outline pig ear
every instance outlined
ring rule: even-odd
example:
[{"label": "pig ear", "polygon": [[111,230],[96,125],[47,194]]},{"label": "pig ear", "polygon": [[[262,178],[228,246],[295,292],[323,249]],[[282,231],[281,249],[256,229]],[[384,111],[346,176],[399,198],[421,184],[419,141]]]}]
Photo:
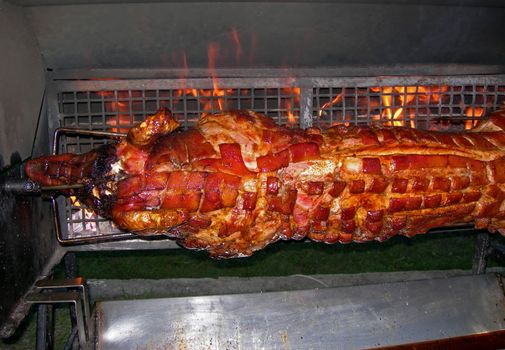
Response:
[{"label": "pig ear", "polygon": [[128,142],[136,146],[148,146],[152,144],[161,136],[166,135],[177,129],[180,125],[175,119],[170,111],[165,108],[161,108],[157,113],[149,117],[144,121],[131,128],[128,133],[127,138]]}]

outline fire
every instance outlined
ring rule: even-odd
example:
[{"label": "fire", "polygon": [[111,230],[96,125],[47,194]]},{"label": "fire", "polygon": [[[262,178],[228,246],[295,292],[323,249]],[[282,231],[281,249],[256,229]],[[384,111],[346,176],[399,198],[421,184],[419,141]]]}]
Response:
[{"label": "fire", "polygon": [[212,82],[213,89],[212,92],[212,96],[217,96],[217,103],[219,107],[219,111],[223,109],[223,101],[222,97],[226,94],[224,90],[219,88],[217,81],[216,66],[216,61],[218,53],[218,47],[216,43],[210,43],[208,47],[208,67]]},{"label": "fire", "polygon": [[342,98],[342,94],[338,94],[330,101],[324,104],[323,105],[320,109],[318,113],[318,115],[320,118],[323,114],[325,109],[326,109],[340,102]]},{"label": "fire", "polygon": [[[205,113],[225,110],[229,107],[226,102],[226,96],[231,95],[235,89],[224,89],[219,86],[216,68],[216,63],[219,56],[219,47],[217,43],[209,43],[207,51],[208,65],[208,69],[212,84],[212,89],[206,89],[186,88],[186,84],[185,75],[180,78],[181,89],[176,90],[175,95],[176,99],[175,104],[179,103],[179,98],[190,97],[196,98],[201,106],[201,111]],[[236,43],[238,52],[241,52],[239,39],[236,30],[232,30],[232,40]],[[187,71],[187,58],[185,53],[184,56],[185,71]]]},{"label": "fire", "polygon": [[235,58],[237,62],[239,62],[241,58],[242,54],[242,48],[240,40],[237,29],[236,28],[232,28],[231,33],[231,37],[233,42],[235,46]]},{"label": "fire", "polygon": [[[129,102],[123,101],[119,101],[115,95],[113,91],[99,91],[98,94],[100,96],[104,99],[104,107],[107,112],[111,112],[116,113],[116,116],[108,117],[105,124],[112,126],[111,131],[121,133],[127,133],[127,132],[131,125],[132,119],[130,116],[129,110],[130,106]],[[111,102],[106,100],[111,99]]]},{"label": "fire", "polygon": [[[227,55],[222,53],[218,44],[213,42],[208,45],[207,53],[208,63],[208,71],[211,79],[212,89],[199,89],[186,87],[186,83],[185,76],[181,77],[181,89],[176,90],[174,104],[176,105],[183,99],[189,97],[195,98],[200,106],[200,110],[204,113],[210,113],[218,111],[224,111],[235,107],[231,103],[229,97],[236,100],[237,95],[243,96],[247,96],[251,94],[250,89],[225,88],[221,87],[219,81],[216,68],[218,60],[221,54]],[[298,114],[297,107],[300,103],[300,88],[296,87],[290,87],[288,88],[282,88],[281,104],[280,108],[288,119],[288,124],[292,125],[296,124]],[[235,48],[235,58],[238,62],[243,55],[242,46],[238,32],[235,28],[232,28],[230,36]],[[251,45],[255,46],[254,39]],[[186,61],[187,62],[186,56],[184,56]]]},{"label": "fire", "polygon": [[72,225],[71,232],[79,232],[88,230],[93,232],[97,232],[97,223],[93,220],[97,219],[97,215],[93,211],[89,209],[84,207],[79,201],[76,196],[70,196],[70,200],[73,206],[78,208],[78,210],[72,214],[72,219],[74,222],[68,226]]},{"label": "fire", "polygon": [[[337,120],[334,124],[342,123],[347,125],[352,118],[360,118],[373,121],[385,126],[408,127],[415,128],[419,126],[427,128],[448,129],[453,125],[458,123],[452,117],[459,116],[473,119],[464,121],[465,130],[477,125],[475,119],[481,117],[485,112],[484,107],[467,107],[476,101],[466,98],[465,90],[456,90],[448,92],[450,87],[446,85],[434,86],[421,86],[409,85],[407,86],[385,86],[363,87],[352,89],[344,89],[321,106],[317,113],[320,119],[328,115],[336,115]],[[350,98],[351,108],[337,108],[331,113],[327,112],[334,106],[343,106],[344,98]],[[462,106],[462,112],[458,113],[454,106]],[[436,125],[425,125],[421,123],[436,123]],[[459,122],[462,127],[464,122]],[[487,101],[489,105],[493,101]]]},{"label": "fire", "polygon": [[69,198],[72,204],[73,205],[77,207],[80,207],[81,205],[76,196],[70,196]]},{"label": "fire", "polygon": [[282,91],[285,96],[286,96],[281,103],[283,104],[283,107],[286,111],[286,115],[288,119],[288,126],[296,126],[297,121],[296,119],[298,115],[297,111],[295,111],[295,106],[300,106],[300,101],[301,89],[298,87],[291,87],[287,88],[283,88]]},{"label": "fire", "polygon": [[[412,106],[415,102],[416,96],[422,100],[425,100],[431,96],[427,87],[421,86],[420,87],[414,86],[386,86],[382,87],[375,87],[371,88],[371,91],[376,92],[381,92],[382,106],[385,108],[379,116],[379,119],[385,119],[384,125],[389,126],[398,126],[400,127],[408,125],[410,127],[415,127],[415,115],[412,111],[408,113],[409,106]],[[407,125],[405,115],[409,115],[410,122]]]},{"label": "fire", "polygon": [[[170,97],[162,100],[161,95],[157,96],[156,107],[149,106],[149,110],[139,107],[143,104],[135,100],[133,95],[121,96],[115,91],[99,91],[98,94],[103,100],[105,113],[113,114],[106,116],[106,124],[110,126],[110,130],[114,132],[126,133],[138,118],[132,113],[145,114],[154,113],[158,107],[166,107],[171,109],[175,116],[184,118],[188,116],[179,114],[182,109],[186,112],[212,113],[240,108],[256,109],[254,91],[250,89],[234,88],[226,88],[222,86],[218,76],[217,69],[220,59],[234,57],[237,63],[242,59],[251,60],[256,46],[256,36],[251,33],[250,46],[245,50],[237,29],[231,28],[229,38],[233,48],[233,52],[226,52],[218,42],[212,42],[207,46],[208,72],[211,84],[211,88],[196,88],[189,86],[187,80],[189,73],[189,57],[184,51],[177,61],[182,67],[179,76],[179,88],[170,92]],[[292,126],[296,124],[299,115],[300,97],[300,88],[296,87],[280,88],[283,93],[279,96],[280,104],[276,109],[280,118],[287,118],[288,125]],[[292,81],[288,80],[287,85],[291,85]]]},{"label": "fire", "polygon": [[289,124],[292,125],[296,124],[296,118],[293,112],[291,101],[287,100],[286,102],[286,106],[288,121]]},{"label": "fire", "polygon": [[[467,107],[465,110],[465,115],[468,117],[475,118],[479,118],[483,116],[484,114],[484,108],[480,107]],[[467,130],[471,129],[477,125],[478,121],[474,119],[470,119],[465,121],[465,129]]]}]

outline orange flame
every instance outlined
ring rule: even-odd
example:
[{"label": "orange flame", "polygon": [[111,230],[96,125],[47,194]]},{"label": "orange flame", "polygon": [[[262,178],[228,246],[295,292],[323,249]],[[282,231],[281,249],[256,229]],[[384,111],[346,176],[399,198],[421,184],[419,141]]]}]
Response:
[{"label": "orange flame", "polygon": [[104,101],[104,107],[107,111],[117,113],[117,116],[108,117],[105,124],[112,126],[111,130],[112,132],[127,133],[131,125],[131,119],[129,111],[129,102],[121,101],[117,101],[113,91],[99,91],[97,94],[105,99],[114,99],[110,101]]},{"label": "orange flame", "polygon": [[[482,117],[486,109],[482,107],[470,107],[475,103],[482,104],[482,96],[474,96],[472,101],[468,97],[472,91],[467,92],[466,87],[456,87],[454,92],[450,86],[444,85],[435,86],[431,85],[421,86],[389,86],[360,87],[351,90],[350,99],[356,103],[356,112],[352,110],[336,110],[331,112],[337,114],[338,120],[332,123],[348,125],[348,118],[353,117],[357,112],[357,117],[376,122],[386,126],[407,126],[412,128],[421,127],[437,129],[449,129],[454,126],[469,129],[477,124],[476,118]],[[341,93],[324,103],[317,113],[319,117],[326,117],[325,111],[332,106],[343,103],[347,90],[343,89]],[[471,120],[458,121],[450,118],[454,116],[454,107],[461,106],[462,111],[459,117],[471,118]],[[480,95],[485,92],[485,87],[478,91]],[[487,100],[488,105],[494,101]],[[428,125],[425,123],[433,123]]]},{"label": "orange flame", "polygon": [[186,52],[183,52],[182,57],[182,61],[183,67],[179,76],[179,79],[181,80],[181,84],[184,88],[185,86],[185,79],[189,72],[188,60],[187,57]]},{"label": "orange flame", "polygon": [[[225,94],[224,90],[220,89],[217,82],[216,65],[216,61],[218,53],[218,45],[215,43],[210,43],[208,47],[208,66],[209,72],[211,76],[213,89],[212,96],[217,96],[217,103],[219,107],[219,111],[223,109],[223,100],[221,97]],[[206,108],[203,109],[206,110]]]},{"label": "orange flame", "polygon": [[381,120],[385,119],[384,126],[403,126],[407,125],[406,116],[410,119],[408,126],[412,128],[416,128],[415,117],[416,119],[415,108],[416,103],[424,105],[432,105],[440,102],[444,95],[443,93],[448,90],[448,86],[394,86],[373,87],[369,90],[373,92],[380,92],[383,109],[382,114],[376,116],[372,116],[372,120]]},{"label": "orange flame", "polygon": [[[211,88],[192,88],[187,86],[187,78],[189,74],[188,56],[184,51],[180,60],[182,67],[179,77],[180,87],[171,93],[171,100],[159,100],[159,106],[169,103],[176,113],[179,105],[183,100],[191,103],[191,107],[184,106],[184,108],[195,108],[194,103],[196,99],[197,105],[196,109],[204,113],[222,111],[237,106],[230,103],[237,100],[237,95],[246,96],[252,94],[248,89],[228,88],[221,87],[217,72],[217,61],[223,57],[230,57],[229,53],[221,51],[219,44],[212,41],[207,47],[208,71],[211,81]],[[99,95],[106,98],[105,105],[106,112],[115,112],[115,116],[108,117],[106,123],[110,126],[112,131],[126,133],[134,119],[130,112],[135,109],[132,101],[118,101],[114,91],[100,91]],[[300,88],[295,87],[281,88],[282,92],[280,109],[285,117],[287,116],[289,125],[295,124],[299,113],[300,97]],[[250,47],[248,52],[244,52],[242,43],[237,28],[232,28],[230,32],[230,39],[233,44],[235,58],[238,62],[246,53],[250,56],[244,58],[252,61],[257,42],[255,34],[251,34]],[[253,109],[252,100],[242,99],[246,107],[250,102]]]},{"label": "orange flame", "polygon": [[326,109],[341,101],[342,97],[342,93],[337,95],[332,99],[332,100],[324,104],[323,105],[319,110],[318,112],[318,116],[321,117],[323,114],[325,109]]},{"label": "orange flame", "polygon": [[69,198],[72,204],[73,205],[77,207],[80,207],[81,205],[76,196],[70,196]]},{"label": "orange flame", "polygon": [[231,33],[232,40],[235,46],[235,58],[237,62],[239,62],[241,58],[242,54],[242,48],[240,40],[237,29],[236,28],[232,28]]},{"label": "orange flame", "polygon": [[[467,107],[464,112],[467,117],[478,118],[482,117],[484,114],[484,108],[480,107]],[[467,130],[471,129],[477,125],[478,121],[478,120],[473,119],[475,120],[466,120],[465,123],[465,129]]]},{"label": "orange flame", "polygon": [[431,101],[435,102],[436,103],[440,102],[441,96],[442,98],[442,93],[448,91],[448,86],[445,85],[440,87],[436,86],[431,87],[431,89],[429,90],[431,93]]},{"label": "orange flame", "polygon": [[293,111],[292,105],[290,100],[287,100],[286,103],[286,107],[288,119],[288,123],[291,125],[293,125],[296,123],[296,119],[294,114]]},{"label": "orange flame", "polygon": [[288,126],[296,126],[296,118],[298,115],[297,111],[295,111],[295,106],[299,106],[300,102],[301,88],[297,87],[290,87],[288,88],[282,88],[282,92],[288,97],[283,99],[281,103],[283,104],[281,107],[286,110],[287,115],[288,119]]}]

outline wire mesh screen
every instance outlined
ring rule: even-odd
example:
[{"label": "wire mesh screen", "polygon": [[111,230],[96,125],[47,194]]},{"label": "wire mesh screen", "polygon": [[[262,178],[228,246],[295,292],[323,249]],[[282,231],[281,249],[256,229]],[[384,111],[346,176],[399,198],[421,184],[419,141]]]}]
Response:
[{"label": "wire mesh screen", "polygon": [[428,130],[451,131],[459,131],[472,128],[487,112],[496,109],[498,105],[505,102],[505,85],[424,85],[396,86],[341,87],[314,88],[313,97],[313,108],[314,124],[323,128],[338,124],[354,124],[363,125],[378,124],[390,126],[399,126],[416,128]]},{"label": "wire mesh screen", "polygon": [[[150,82],[127,82],[120,88],[122,81],[114,81],[110,88],[106,84],[96,88],[93,82],[72,84],[68,83],[55,94],[59,126],[125,133],[130,127],[163,107],[169,108],[184,128],[194,125],[202,114],[237,109],[248,109],[263,113],[271,117],[279,124],[292,127],[311,119],[314,126],[324,128],[337,124],[380,125],[448,131],[461,131],[472,128],[478,121],[505,101],[505,77],[494,76],[493,84],[477,76],[453,78],[450,84],[433,83],[423,77],[414,82],[402,83],[394,78],[382,79],[379,84],[377,78],[367,78],[354,83],[352,79],[302,79],[299,85],[302,89],[293,84],[288,87],[271,81],[263,87],[264,79],[253,78],[240,80],[247,87],[218,89],[194,87],[172,88],[181,84],[172,82],[166,86],[151,89]],[[102,238],[113,237],[121,232],[112,222],[99,217],[76,200],[67,198],[60,222],[66,229],[63,233],[68,241],[85,238]],[[110,140],[106,139],[71,135],[60,135],[60,152],[84,153]]]},{"label": "wire mesh screen", "polygon": [[[263,113],[271,117],[279,124],[297,125],[299,121],[300,110],[299,88],[285,88],[223,89],[218,90],[189,88],[185,89],[151,90],[124,90],[83,91],[62,92],[58,94],[60,125],[66,127],[71,127],[90,130],[106,130],[125,133],[132,126],[163,107],[169,108],[184,128],[194,125],[203,113],[215,113],[226,110],[248,109]],[[62,141],[63,151],[68,152],[86,152],[103,142],[102,140],[84,139],[80,137],[66,138]]]}]

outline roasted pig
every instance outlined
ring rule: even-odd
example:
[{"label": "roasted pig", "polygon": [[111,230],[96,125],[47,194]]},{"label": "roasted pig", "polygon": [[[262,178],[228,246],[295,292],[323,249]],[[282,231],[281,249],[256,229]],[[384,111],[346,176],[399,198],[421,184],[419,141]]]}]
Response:
[{"label": "roasted pig", "polygon": [[176,239],[183,247],[207,250],[211,256],[220,258],[247,256],[275,241],[307,238],[324,243],[363,242],[373,240],[383,241],[395,235],[411,236],[427,232],[430,228],[473,222],[476,227],[505,233],[505,110],[496,111],[471,131],[463,133],[445,133],[403,128],[335,126],[323,131],[313,128],[302,130],[278,126],[269,117],[250,111],[235,111],[203,116],[194,128],[182,131],[169,111],[164,109],[129,130],[128,135],[117,142],[108,144],[83,155],[65,154],[34,159],[26,163],[26,173],[33,180],[45,186],[81,183],[83,189],[67,191],[100,215],[111,219],[122,229],[141,235],[164,234]]}]

